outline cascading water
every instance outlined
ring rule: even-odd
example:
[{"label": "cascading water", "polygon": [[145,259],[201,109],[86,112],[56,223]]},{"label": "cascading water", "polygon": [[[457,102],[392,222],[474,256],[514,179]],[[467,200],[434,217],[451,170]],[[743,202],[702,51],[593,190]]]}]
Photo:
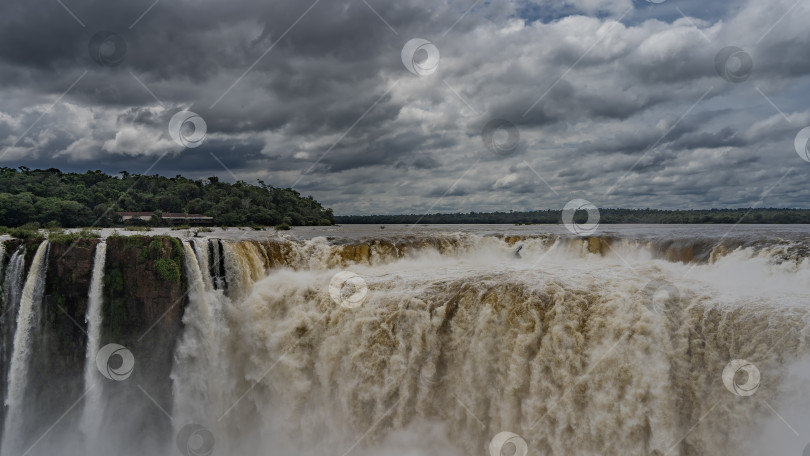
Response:
[{"label": "cascading water", "polygon": [[198,239],[194,242],[205,242],[207,246],[206,259],[211,258],[211,259],[208,269],[208,275],[211,276],[212,282],[214,288],[223,290],[227,289],[227,281],[225,275],[224,256],[222,252],[223,250],[223,241],[215,239],[208,241],[202,241]]},{"label": "cascading water", "polygon": [[[6,247],[5,243],[1,242],[0,243],[0,278],[4,277],[3,276],[4,264],[4,259],[5,255]],[[2,297],[2,282],[0,282],[0,297]]]},{"label": "cascading water", "polygon": [[23,443],[20,439],[23,422],[24,399],[29,361],[31,353],[31,334],[34,328],[37,308],[41,301],[43,295],[48,247],[48,241],[43,241],[39,246],[33,260],[21,295],[13,346],[13,354],[11,359],[6,402],[7,410],[5,419],[1,454],[8,456],[17,456],[24,452]]},{"label": "cascading water", "polygon": [[20,246],[12,255],[7,266],[3,284],[2,305],[4,329],[3,338],[9,337],[13,337],[14,330],[14,326],[16,322],[16,310],[22,290],[24,265],[25,250],[24,246]]},{"label": "cascading water", "polygon": [[86,318],[87,330],[87,338],[86,357],[84,371],[84,384],[86,395],[80,427],[84,437],[87,449],[97,448],[98,432],[101,426],[103,411],[102,392],[98,385],[100,375],[96,366],[96,357],[100,348],[102,316],[104,271],[107,245],[102,240],[96,247],[90,287],[88,295],[88,305]]},{"label": "cascading water", "polygon": [[[7,398],[7,385],[9,362],[12,354],[14,331],[16,324],[17,307],[19,303],[19,298],[22,288],[24,264],[24,247],[20,246],[11,256],[7,266],[0,265],[0,270],[6,270],[0,292],[0,393],[4,405]],[[0,411],[0,431],[1,433],[3,419]],[[5,252],[5,243],[0,243],[1,249]],[[3,262],[5,253],[0,255],[0,263]]]},{"label": "cascading water", "polygon": [[261,246],[253,242],[242,241],[234,243],[225,243],[223,246],[225,270],[227,279],[229,296],[238,300],[245,296],[250,290],[252,283],[265,276],[266,271],[264,258],[260,250]]},{"label": "cascading water", "polygon": [[22,291],[25,254],[25,246],[20,246],[12,255],[7,266],[2,291],[2,317],[0,317],[0,340],[2,340],[2,352],[0,352],[0,366],[2,366],[2,375],[0,379],[4,404],[7,396],[7,370],[12,353],[14,333],[16,328],[16,319],[20,296]]},{"label": "cascading water", "polygon": [[223,376],[227,369],[227,360],[222,358],[224,351],[220,341],[228,334],[224,333],[226,326],[222,323],[224,306],[228,305],[229,301],[222,291],[215,288],[208,259],[208,240],[194,239],[194,246],[184,242],[186,275],[189,283],[189,301],[183,317],[185,330],[175,352],[175,361],[172,375],[174,404],[173,409],[174,424],[178,433],[183,426],[191,423],[205,426],[210,429],[216,429],[215,414],[223,408],[221,392],[226,389]]},{"label": "cascading water", "polygon": [[[687,244],[662,248],[644,241],[547,238],[505,239],[462,236],[419,241],[417,248],[388,241],[333,246],[323,239],[285,243],[225,242],[227,277],[233,287],[227,319],[206,320],[191,299],[188,310],[201,324],[187,326],[183,346],[204,348],[207,326],[220,327],[217,345],[226,351],[208,372],[202,363],[185,373],[190,378],[227,370],[228,378],[216,391],[224,406],[201,407],[211,390],[208,382],[184,382],[192,390],[174,398],[177,409],[194,403],[197,411],[184,420],[203,424],[217,436],[217,451],[234,454],[324,454],[351,450],[363,454],[484,454],[491,438],[501,431],[515,432],[527,441],[532,454],[745,454],[751,430],[774,419],[764,401],[789,414],[791,399],[778,395],[780,383],[787,378],[783,357],[803,355],[808,314],[801,302],[808,297],[810,262],[805,258],[783,261],[784,244],[763,248],[741,245],[722,253],[700,254]],[[725,365],[733,358],[749,358],[766,374],[757,399],[748,401],[729,392],[720,376]],[[345,267],[367,282],[368,294],[360,307],[339,305],[327,289],[335,274]],[[677,284],[678,299],[644,294],[649,284]],[[737,276],[738,271],[770,278],[771,285]],[[517,242],[524,244],[520,260],[511,252]],[[175,365],[175,381],[183,377],[184,365]],[[780,299],[768,297],[778,287]],[[794,388],[808,396],[809,387]],[[700,263],[687,259],[686,250]]]},{"label": "cascading water", "polygon": [[209,260],[209,244],[213,244],[210,241],[201,239],[192,239],[193,246],[183,247],[188,255],[188,247],[192,247],[192,251],[194,254],[193,258],[197,261],[204,287],[207,292],[214,289],[213,277],[211,273],[211,266]]},{"label": "cascading water", "polygon": [[[810,364],[805,364],[810,330],[810,238],[718,242],[644,238],[577,238],[562,236],[487,236],[433,233],[343,242],[324,239],[237,241],[197,238],[184,241],[184,283],[188,283],[188,297],[171,372],[172,406],[158,411],[150,397],[155,390],[128,381],[107,385],[121,403],[101,413],[111,397],[86,398],[82,425],[85,438],[101,427],[98,420],[115,420],[114,431],[97,434],[106,445],[88,445],[85,454],[138,454],[138,448],[116,448],[117,432],[139,432],[127,425],[152,412],[172,417],[175,445],[187,437],[183,454],[283,455],[486,455],[494,436],[505,431],[521,436],[530,454],[751,455],[764,453],[799,454],[805,445],[782,420],[799,430],[810,426]],[[98,246],[90,290],[87,359],[93,358],[93,315],[100,306],[103,247]],[[762,375],[754,395],[734,391],[749,380],[723,377],[732,359],[747,359]],[[124,398],[137,398],[145,402],[137,408]],[[165,309],[155,308],[153,314],[157,320]]]}]

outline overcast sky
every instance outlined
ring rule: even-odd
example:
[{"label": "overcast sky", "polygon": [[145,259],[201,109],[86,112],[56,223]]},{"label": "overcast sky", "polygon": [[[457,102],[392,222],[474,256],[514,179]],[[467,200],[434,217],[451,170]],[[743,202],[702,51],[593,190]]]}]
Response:
[{"label": "overcast sky", "polygon": [[[311,195],[340,214],[371,214],[559,209],[570,200],[583,197],[600,207],[699,208],[765,206],[810,207],[810,163],[801,159],[793,144],[798,132],[810,124],[810,3],[793,0],[665,0],[475,1],[399,0],[131,0],[124,2],[73,0],[9,0],[0,5],[0,166],[143,173],[264,182]],[[197,143],[188,122],[173,139],[169,120],[180,111],[195,112],[207,127],[204,139]],[[413,39],[422,39],[418,53],[403,48]]]}]

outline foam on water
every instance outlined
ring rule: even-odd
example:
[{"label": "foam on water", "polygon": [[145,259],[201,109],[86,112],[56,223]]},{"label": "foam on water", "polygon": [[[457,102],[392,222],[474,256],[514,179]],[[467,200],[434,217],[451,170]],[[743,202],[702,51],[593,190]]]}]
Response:
[{"label": "foam on water", "polygon": [[[789,361],[804,356],[808,311],[807,260],[781,261],[766,249],[740,247],[703,264],[657,259],[648,242],[620,242],[604,247],[588,239],[530,238],[511,240],[462,234],[408,245],[379,241],[334,246],[323,238],[277,244],[246,242],[228,244],[229,274],[239,284],[225,318],[213,323],[228,328],[220,342],[227,350],[229,383],[219,392],[224,404],[236,404],[217,414],[218,449],[235,454],[295,452],[299,454],[352,451],[391,454],[482,453],[493,435],[506,429],[522,436],[535,454],[747,454],[752,431],[769,419],[764,401],[780,401],[779,385],[790,377]],[[765,374],[756,399],[745,402],[725,389],[720,373],[733,358],[751,359]],[[344,269],[363,277],[370,291],[360,308],[349,309],[334,302],[327,289],[331,279]],[[680,297],[663,301],[663,312],[652,312],[643,290],[652,281],[672,283]],[[423,438],[423,428],[443,429],[429,445]],[[519,260],[512,254],[518,241],[524,245]],[[769,282],[762,291],[749,275]]]}]

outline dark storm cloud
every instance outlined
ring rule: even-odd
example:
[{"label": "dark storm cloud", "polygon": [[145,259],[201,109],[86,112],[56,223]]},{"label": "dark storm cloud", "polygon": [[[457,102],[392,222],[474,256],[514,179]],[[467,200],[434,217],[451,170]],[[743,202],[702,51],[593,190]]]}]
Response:
[{"label": "dark storm cloud", "polygon": [[741,147],[746,145],[746,141],[737,135],[735,131],[730,127],[726,127],[716,132],[697,132],[685,135],[677,141],[672,142],[672,147],[680,149],[710,148],[733,147]]},{"label": "dark storm cloud", "polygon": [[[151,172],[254,181],[260,178],[275,186],[294,185],[342,213],[413,212],[428,210],[485,210],[555,208],[578,196],[609,206],[674,207],[751,204],[790,167],[797,167],[772,193],[770,205],[806,204],[808,193],[801,180],[809,170],[792,150],[795,133],[810,122],[810,112],[801,100],[810,85],[810,62],[805,56],[810,40],[804,19],[810,10],[789,0],[766,3],[744,0],[711,3],[689,0],[657,4],[636,0],[511,0],[496,2],[410,0],[405,2],[364,1],[164,1],[105,2],[93,0],[31,1],[13,0],[0,8],[0,165],[143,172],[154,164]],[[442,53],[437,72],[421,78],[407,71],[401,61],[400,51],[410,38],[430,39]],[[184,108],[198,113],[207,123],[208,136],[200,148],[184,149],[169,136],[168,119]],[[717,51],[727,46],[739,46],[753,58],[754,70],[742,84],[723,81],[714,68]],[[512,154],[491,154],[481,139],[482,128],[493,119],[503,119],[517,126],[521,140]],[[87,44],[101,30],[117,33],[126,44],[126,53],[118,66],[99,65],[91,58]]]}]

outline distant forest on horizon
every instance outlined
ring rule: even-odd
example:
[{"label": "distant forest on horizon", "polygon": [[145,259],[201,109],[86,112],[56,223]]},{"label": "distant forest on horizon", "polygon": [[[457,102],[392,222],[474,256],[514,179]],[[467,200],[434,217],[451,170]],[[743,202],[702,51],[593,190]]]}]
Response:
[{"label": "distant forest on horizon", "polygon": [[121,224],[116,212],[172,212],[200,214],[214,218],[213,224],[222,226],[281,225],[332,225],[334,221],[332,210],[324,207],[310,196],[304,197],[294,190],[273,187],[261,181],[254,185],[239,181],[233,184],[222,182],[216,177],[195,180],[179,176],[169,178],[157,175],[147,176],[122,172],[117,177],[97,170],[80,173],[66,173],[57,169],[33,170],[23,166],[18,169],[2,167],[0,171],[0,225],[11,227],[34,224],[45,227],[103,227]]},{"label": "distant forest on horizon", "polygon": [[[810,209],[763,208],[759,209],[743,208],[731,209],[682,210],[631,209],[608,208],[600,210],[600,223],[607,224],[733,224],[737,223],[752,224],[810,224]],[[525,212],[478,212],[443,214],[373,215],[335,216],[335,223],[342,224],[527,224],[561,224],[562,210],[542,210]],[[579,223],[587,222],[587,212],[577,211],[574,220]]]},{"label": "distant forest on horizon", "polygon": [[[207,215],[214,218],[214,226],[270,226],[284,224],[293,226],[347,224],[560,224],[562,210],[516,211],[386,215],[354,215],[334,216],[332,209],[325,208],[310,196],[304,197],[294,190],[273,187],[260,180],[257,185],[239,181],[233,184],[221,181],[216,177],[194,180],[179,175],[171,178],[158,175],[141,175],[122,172],[118,175],[110,175],[98,170],[81,173],[67,173],[56,169],[0,168],[0,226],[16,227],[33,223],[43,227],[104,227],[122,224],[117,212],[176,212]],[[810,224],[810,209],[793,209],[785,208],[679,210],[600,208],[600,224]],[[586,211],[578,211],[575,216],[576,222],[586,222]]]}]

